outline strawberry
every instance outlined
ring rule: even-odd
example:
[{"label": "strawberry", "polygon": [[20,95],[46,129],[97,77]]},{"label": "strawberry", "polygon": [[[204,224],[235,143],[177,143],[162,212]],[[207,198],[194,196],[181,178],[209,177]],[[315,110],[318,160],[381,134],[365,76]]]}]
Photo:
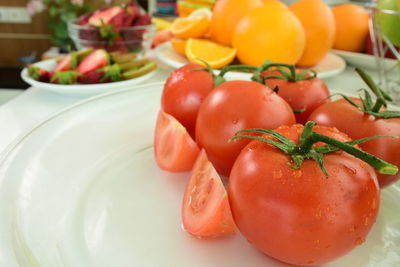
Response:
[{"label": "strawberry", "polygon": [[77,20],[76,24],[81,25],[86,25],[88,22],[90,18],[93,14],[93,12],[91,13],[84,14],[80,16],[79,17]]},{"label": "strawberry", "polygon": [[125,9],[126,13],[127,13],[133,16],[134,20],[135,19],[139,16],[140,16],[140,8],[138,4],[134,2],[132,2],[128,3],[125,7]]},{"label": "strawberry", "polygon": [[28,67],[28,72],[29,76],[35,80],[43,82],[49,82],[50,78],[50,72],[45,69],[32,65]]},{"label": "strawberry", "polygon": [[87,25],[86,27],[82,28],[79,29],[79,38],[82,42],[82,40],[93,41],[101,41],[101,39],[100,32],[98,28]]},{"label": "strawberry", "polygon": [[124,12],[124,13],[117,14],[117,15],[113,17],[109,23],[113,25],[113,29],[116,31],[120,31],[122,27],[127,27],[131,26],[134,19],[134,16],[130,14]]},{"label": "strawberry", "polygon": [[60,60],[54,69],[53,72],[66,71],[71,70],[76,68],[78,61],[76,55],[73,54],[75,53],[69,53]]},{"label": "strawberry", "polygon": [[72,70],[76,68],[80,60],[88,55],[93,49],[89,48],[90,49],[84,49],[76,52],[72,52],[66,55],[61,59],[53,70],[53,72]]},{"label": "strawberry", "polygon": [[74,71],[61,71],[57,72],[53,72],[50,81],[51,83],[60,84],[71,84],[75,83],[80,75],[78,72]]},{"label": "strawberry", "polygon": [[76,69],[77,72],[81,74],[86,74],[95,70],[99,68],[105,67],[109,62],[109,56],[107,52],[103,49],[97,49],[91,53],[86,57],[81,62]]},{"label": "strawberry", "polygon": [[117,64],[113,64],[97,70],[95,71],[90,72],[85,75],[82,76],[78,79],[79,83],[88,84],[103,83],[120,81],[121,79],[121,69],[119,65]]},{"label": "strawberry", "polygon": [[135,21],[133,26],[142,26],[151,24],[151,16],[147,13],[140,15]]},{"label": "strawberry", "polygon": [[120,37],[116,37],[111,43],[107,45],[107,51],[109,52],[113,52],[117,51],[121,53],[127,53],[128,51],[127,47],[126,47],[124,42],[122,38]]},{"label": "strawberry", "polygon": [[104,10],[96,12],[90,17],[88,23],[93,26],[98,27],[102,26],[103,25],[109,25],[111,21],[115,16],[119,14],[124,13],[124,11],[121,7],[117,6],[113,6],[115,7],[108,8]]}]

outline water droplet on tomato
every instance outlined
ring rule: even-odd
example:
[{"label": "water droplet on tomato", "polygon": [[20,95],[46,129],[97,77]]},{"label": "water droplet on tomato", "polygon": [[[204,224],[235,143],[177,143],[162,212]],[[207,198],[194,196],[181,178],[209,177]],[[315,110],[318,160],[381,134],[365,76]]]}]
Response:
[{"label": "water droplet on tomato", "polygon": [[300,170],[295,170],[297,171],[293,171],[292,174],[294,178],[301,178],[302,176],[302,171]]},{"label": "water droplet on tomato", "polygon": [[281,170],[274,170],[272,174],[273,176],[273,178],[278,179],[282,178],[283,174]]},{"label": "water droplet on tomato", "polygon": [[319,208],[315,214],[316,219],[317,218],[321,218],[322,216],[322,210],[320,209]]},{"label": "water droplet on tomato", "polygon": [[355,242],[356,245],[360,245],[364,243],[365,242],[365,238],[361,237],[358,237]]},{"label": "water droplet on tomato", "polygon": [[238,123],[238,119],[233,119],[232,122],[233,124],[237,124]]},{"label": "water droplet on tomato", "polygon": [[376,199],[373,199],[371,205],[371,209],[376,209],[377,205],[376,203]]},{"label": "water droplet on tomato", "polygon": [[358,227],[356,225],[352,225],[349,230],[350,233],[352,233],[356,231]]},{"label": "water droplet on tomato", "polygon": [[370,219],[367,215],[367,217],[365,217],[364,221],[364,225],[367,226],[370,224]]},{"label": "water droplet on tomato", "polygon": [[352,168],[354,167],[348,167],[350,166],[343,165],[347,172],[351,175],[355,175],[357,173],[356,169]]}]

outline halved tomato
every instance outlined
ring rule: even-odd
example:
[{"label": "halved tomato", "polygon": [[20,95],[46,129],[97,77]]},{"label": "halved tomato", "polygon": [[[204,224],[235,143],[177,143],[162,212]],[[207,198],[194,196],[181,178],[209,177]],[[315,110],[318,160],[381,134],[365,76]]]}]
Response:
[{"label": "halved tomato", "polygon": [[211,163],[208,159],[205,150],[202,149],[193,168],[191,176],[184,195],[182,206],[182,216],[183,226],[186,231],[198,237],[213,237],[227,235],[235,234],[235,226],[229,204],[227,193],[220,177]]},{"label": "halved tomato", "polygon": [[191,170],[200,150],[194,140],[190,136],[183,125],[177,121],[174,117],[161,110],[158,115],[154,138],[154,150],[156,162],[161,169],[172,172],[182,172]]}]

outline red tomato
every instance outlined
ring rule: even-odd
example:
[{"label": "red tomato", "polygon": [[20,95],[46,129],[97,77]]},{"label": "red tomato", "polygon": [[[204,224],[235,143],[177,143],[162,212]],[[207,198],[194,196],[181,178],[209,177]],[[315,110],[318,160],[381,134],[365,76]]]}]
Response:
[{"label": "red tomato", "polygon": [[154,138],[154,150],[156,162],[161,169],[173,172],[182,172],[191,170],[194,163],[200,150],[197,145],[182,125],[172,116],[162,111],[160,111],[158,115]]},{"label": "red tomato", "polygon": [[[299,113],[295,112],[296,120],[298,123],[305,124],[310,114],[319,106],[324,103],[330,102],[329,96],[330,94],[329,90],[325,83],[321,80],[317,78],[307,80],[295,81],[297,82],[292,81],[284,80],[276,78],[269,78],[265,80],[266,84],[270,86],[273,90],[278,85],[278,95],[282,97],[290,105],[293,110],[305,110]],[[281,76],[279,71],[274,70],[270,70],[262,73],[263,76],[268,75],[277,75]]]},{"label": "red tomato", "polygon": [[192,172],[190,179],[185,191],[182,207],[182,216],[183,226],[185,230],[194,235],[200,237],[211,237],[234,234],[235,232],[235,226],[230,209],[227,194],[223,184],[218,174],[209,160],[204,150],[201,150]]},{"label": "red tomato", "polygon": [[281,125],[291,125],[295,123],[295,117],[290,107],[282,98],[262,84],[256,82],[242,81],[229,81],[223,83],[214,89],[204,100],[200,108],[197,120],[196,129],[196,140],[199,146],[204,148],[217,171],[224,175],[228,176],[233,163],[240,151],[250,140],[245,139],[237,139],[233,141],[229,141],[237,131],[249,128],[258,128],[273,129]]},{"label": "red tomato", "polygon": [[173,71],[165,83],[161,101],[162,109],[176,118],[188,131],[194,137],[195,126],[198,110],[203,100],[214,87],[214,80],[212,76],[209,72],[201,70],[195,70],[193,69],[204,68],[203,66],[196,64],[188,64]]},{"label": "red tomato", "polygon": [[[378,135],[389,135],[400,136],[400,118],[389,118],[391,119],[375,118],[374,116],[366,114],[350,104],[345,99],[341,99],[325,104],[316,109],[308,119],[316,122],[321,125],[335,127],[344,132],[354,139],[360,139],[366,137]],[[400,138],[377,138],[359,145],[363,150],[399,167],[400,167]],[[377,175],[381,189],[400,179],[400,174],[388,175],[378,173]],[[361,101],[353,98],[357,103],[361,105]]]},{"label": "red tomato", "polygon": [[[366,237],[377,217],[379,205],[379,188],[374,169],[362,161],[342,151],[335,152],[324,155],[325,168],[330,176],[325,176],[314,160],[306,159],[298,170],[293,169],[288,165],[293,163],[291,157],[285,154],[281,150],[261,141],[252,141],[242,151],[235,162],[230,175],[228,192],[231,208],[236,225],[249,242],[264,253],[283,262],[299,265],[319,265],[333,260],[345,254],[365,241]],[[298,125],[288,127],[280,127],[276,131],[297,143],[304,126]],[[343,141],[351,140],[344,134],[339,132],[333,128],[315,126],[314,130],[324,135]]]}]

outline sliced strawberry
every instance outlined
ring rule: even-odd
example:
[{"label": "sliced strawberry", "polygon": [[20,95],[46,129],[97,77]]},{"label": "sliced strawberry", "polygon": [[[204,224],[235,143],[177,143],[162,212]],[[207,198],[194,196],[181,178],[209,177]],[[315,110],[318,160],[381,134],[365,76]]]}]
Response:
[{"label": "sliced strawberry", "polygon": [[52,83],[59,84],[71,84],[75,83],[80,75],[78,72],[74,71],[58,71],[60,72],[55,72],[52,74],[50,82]]},{"label": "sliced strawberry", "polygon": [[111,21],[115,16],[119,14],[124,13],[124,11],[121,7],[117,6],[113,6],[115,7],[108,8],[104,10],[97,12],[94,13],[90,18],[88,22],[91,25],[97,27],[99,27],[103,25],[109,25]]},{"label": "sliced strawberry", "polygon": [[78,78],[78,82],[84,84],[88,84],[103,83],[120,81],[121,79],[121,68],[118,64],[114,64],[92,72],[90,72]]},{"label": "sliced strawberry", "polygon": [[105,67],[109,62],[109,56],[107,52],[105,50],[101,49],[97,49],[83,59],[76,69],[77,72],[81,74],[85,74],[96,70],[99,68]]},{"label": "sliced strawberry", "polygon": [[185,192],[182,205],[182,220],[183,228],[188,232],[198,237],[214,237],[235,234],[235,224],[232,215],[228,199],[227,193],[219,175],[207,157],[205,150],[202,149],[195,163],[188,183]]},{"label": "sliced strawberry", "polygon": [[45,69],[32,65],[28,67],[28,73],[30,77],[38,81],[45,82],[49,82],[50,78],[50,72]]},{"label": "sliced strawberry", "polygon": [[173,172],[182,172],[191,170],[199,152],[199,149],[197,145],[183,126],[172,116],[162,111],[160,111],[157,119],[154,140],[154,150],[156,162],[161,169]]},{"label": "sliced strawberry", "polygon": [[53,72],[65,71],[75,69],[78,63],[76,55],[73,54],[75,53],[69,53],[60,60],[54,69]]}]

